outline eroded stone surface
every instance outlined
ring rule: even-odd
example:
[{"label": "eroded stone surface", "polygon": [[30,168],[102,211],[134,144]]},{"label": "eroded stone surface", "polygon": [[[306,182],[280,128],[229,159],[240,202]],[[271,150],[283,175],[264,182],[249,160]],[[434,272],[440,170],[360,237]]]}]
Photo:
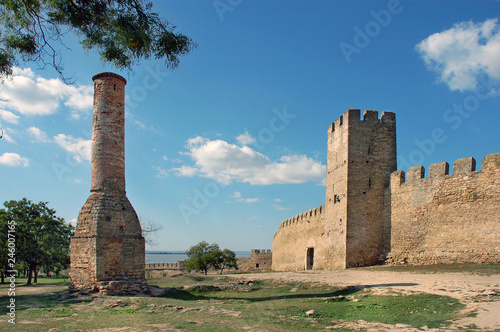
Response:
[{"label": "eroded stone surface", "polygon": [[112,73],[102,73],[94,76],[94,102],[91,171],[92,175],[91,194],[79,213],[76,230],[71,240],[71,258],[70,287],[77,289],[88,289],[112,295],[136,294],[147,291],[145,279],[145,243],[137,214],[127,198],[125,190],[124,121],[124,101],[126,80],[120,76]]},{"label": "eroded stone surface", "polygon": [[476,172],[476,161],[470,157],[457,160],[453,165],[452,174],[449,174],[449,164],[445,162],[434,164],[429,167],[429,177],[425,177],[424,166],[413,166],[406,172],[396,170],[396,126],[395,113],[383,111],[379,119],[377,111],[366,110],[360,120],[360,109],[349,109],[328,128],[328,142],[325,204],[283,221],[273,237],[272,269],[284,271],[295,271],[307,269],[323,269],[332,270],[383,263],[396,264],[479,263],[500,262],[500,153],[488,155],[483,159],[481,170]]}]

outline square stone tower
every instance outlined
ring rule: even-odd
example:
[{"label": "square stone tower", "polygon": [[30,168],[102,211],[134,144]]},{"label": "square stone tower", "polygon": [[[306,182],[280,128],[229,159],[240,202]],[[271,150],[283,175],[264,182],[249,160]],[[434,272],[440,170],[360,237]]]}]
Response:
[{"label": "square stone tower", "polygon": [[145,279],[145,243],[137,214],[126,196],[125,185],[125,158],[124,154],[125,92],[126,79],[113,73],[101,73],[94,76],[94,101],[91,162],[91,193],[79,214],[75,233],[71,240],[70,255],[71,259],[70,288],[97,291],[112,295],[131,295],[147,291]]},{"label": "square stone tower", "polygon": [[326,257],[324,269],[341,269],[375,264],[383,260],[383,255],[389,251],[390,243],[390,203],[385,204],[391,173],[396,170],[396,122],[394,113],[383,111],[379,120],[377,111],[365,110],[361,121],[359,109],[349,109],[328,128],[326,189],[325,208],[325,251]]}]

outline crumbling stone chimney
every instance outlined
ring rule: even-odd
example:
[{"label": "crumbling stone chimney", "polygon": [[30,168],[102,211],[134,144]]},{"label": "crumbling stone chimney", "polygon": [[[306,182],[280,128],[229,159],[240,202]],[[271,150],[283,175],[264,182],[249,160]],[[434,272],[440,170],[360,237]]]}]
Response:
[{"label": "crumbling stone chimney", "polygon": [[70,288],[76,289],[96,291],[111,295],[132,295],[147,291],[145,279],[145,243],[137,214],[126,196],[125,185],[125,158],[124,154],[125,90],[126,80],[119,75],[112,73],[99,73],[93,77],[94,85],[94,101],[91,162],[91,193],[79,214],[75,233],[71,240],[71,257]]}]

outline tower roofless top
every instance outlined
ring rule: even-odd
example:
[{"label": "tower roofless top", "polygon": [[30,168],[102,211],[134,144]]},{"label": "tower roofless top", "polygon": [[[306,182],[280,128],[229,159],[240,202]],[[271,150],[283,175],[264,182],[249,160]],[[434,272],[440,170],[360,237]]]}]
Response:
[{"label": "tower roofless top", "polygon": [[126,85],[127,83],[127,82],[125,78],[120,75],[110,72],[102,72],[93,76],[92,79],[94,81],[99,78],[106,77],[111,77],[116,78],[122,80]]}]

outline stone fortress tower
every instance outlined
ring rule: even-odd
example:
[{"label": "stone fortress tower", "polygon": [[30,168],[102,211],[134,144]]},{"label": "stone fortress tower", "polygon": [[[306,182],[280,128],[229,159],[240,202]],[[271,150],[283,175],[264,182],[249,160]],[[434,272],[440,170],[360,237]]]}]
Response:
[{"label": "stone fortress tower", "polygon": [[70,288],[97,291],[112,295],[131,295],[147,291],[145,279],[145,243],[137,214],[126,196],[125,185],[124,129],[125,119],[125,90],[126,80],[119,75],[112,73],[99,73],[93,77],[94,85],[94,101],[91,162],[91,193],[79,214],[75,233],[71,240],[71,256]]},{"label": "stone fortress tower", "polygon": [[407,264],[500,263],[500,179],[500,152],[483,157],[481,170],[476,171],[476,162],[473,157],[458,159],[453,165],[453,173],[449,173],[449,165],[446,161],[430,165],[428,178],[422,165],[411,167],[406,173],[397,169],[396,148],[396,118],[394,113],[385,111],[379,115],[377,111],[365,110],[362,117],[359,109],[349,109],[328,127],[326,189],[325,204],[283,221],[273,237],[272,269],[282,271],[321,269],[332,270],[379,264]]},{"label": "stone fortress tower", "polygon": [[379,262],[380,256],[384,251],[388,249],[384,233],[387,229],[384,220],[384,189],[388,187],[391,173],[396,170],[396,122],[394,113],[383,111],[379,120],[377,111],[365,110],[360,121],[360,109],[350,109],[328,127],[326,191],[325,208],[325,232],[330,235],[325,242],[327,255],[334,258],[325,263],[325,268],[336,269],[375,264]]}]

